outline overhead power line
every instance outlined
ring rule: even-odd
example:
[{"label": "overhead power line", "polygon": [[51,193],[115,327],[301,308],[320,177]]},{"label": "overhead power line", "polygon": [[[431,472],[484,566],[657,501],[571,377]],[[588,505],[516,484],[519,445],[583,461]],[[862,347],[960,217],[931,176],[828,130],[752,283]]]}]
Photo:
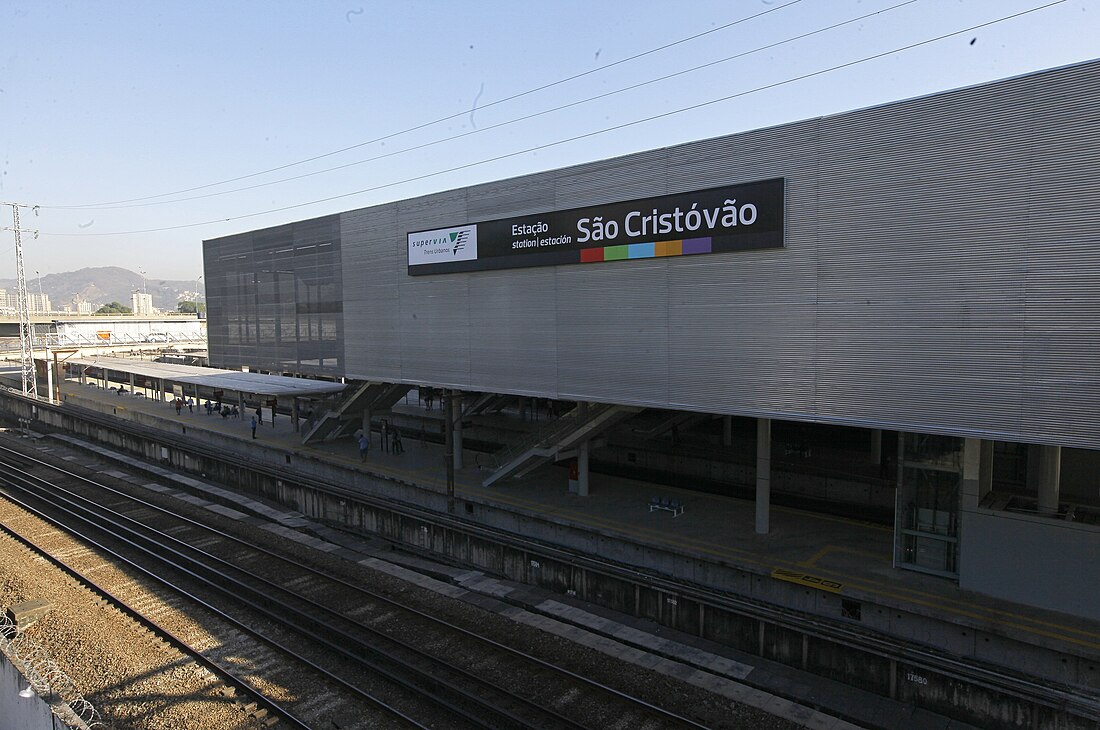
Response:
[{"label": "overhead power line", "polygon": [[293,176],[236,188],[181,198],[116,205],[86,206],[82,209],[112,210],[165,205],[227,195],[284,183],[337,171],[424,149],[500,128],[599,100],[715,66],[823,33],[913,4],[919,0],[905,0],[897,4],[856,17],[719,59],[592,96],[483,127],[381,154],[357,161]]},{"label": "overhead power line", "polygon": [[42,234],[69,237],[92,236],[114,236],[149,233],[183,229],[234,221],[320,204],[463,170],[593,137],[717,104],[822,75],[906,51],[1038,12],[1066,2],[1066,0],[1055,0],[1049,3],[955,31],[833,66],[710,100],[593,131],[452,167],[329,197],[226,218],[150,229],[105,233],[56,233]]},{"label": "overhead power line", "polygon": [[[323,159],[379,142],[385,141],[467,115],[469,110],[458,112],[378,137],[315,156],[256,172],[215,182],[151,196],[95,204],[41,206],[42,208],[61,209],[86,209],[134,203],[183,194],[256,177]],[[792,0],[784,4],[633,55],[514,94],[478,107],[483,110],[579,79],[727,29],[798,4],[804,0]]]}]

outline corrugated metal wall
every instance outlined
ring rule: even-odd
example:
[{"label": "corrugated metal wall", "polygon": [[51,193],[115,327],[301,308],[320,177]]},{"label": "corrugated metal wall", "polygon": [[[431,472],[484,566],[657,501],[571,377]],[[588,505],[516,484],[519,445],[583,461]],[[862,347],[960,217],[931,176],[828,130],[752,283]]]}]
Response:
[{"label": "corrugated metal wall", "polygon": [[[422,382],[465,389],[549,396],[1100,448],[1100,144],[1100,61],[978,87],[349,212],[341,216],[346,367],[348,377]],[[406,232],[779,177],[787,178],[786,249],[419,277],[406,275]]]}]

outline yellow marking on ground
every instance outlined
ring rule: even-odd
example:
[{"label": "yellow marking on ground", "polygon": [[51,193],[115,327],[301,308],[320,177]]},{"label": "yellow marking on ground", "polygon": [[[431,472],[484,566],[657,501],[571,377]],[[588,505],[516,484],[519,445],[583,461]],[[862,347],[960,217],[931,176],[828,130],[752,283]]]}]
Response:
[{"label": "yellow marking on ground", "polygon": [[[942,605],[947,601],[973,607],[973,605],[936,595],[936,601],[916,599],[886,590],[872,588],[863,590],[869,593],[892,598],[904,602],[915,604],[982,621],[989,621],[989,616],[975,611]],[[1093,641],[1078,639],[1059,633],[1016,622],[1000,620],[999,625],[1020,630],[1024,632],[1046,637],[1100,651],[1100,641]],[[1031,619],[1023,615],[986,607],[978,607],[983,611],[1032,622],[1039,626],[1047,626],[1064,632],[1100,638],[1100,634],[1059,624]],[[853,581],[854,588],[860,580]]]},{"label": "yellow marking on ground", "polygon": [[828,554],[832,552],[843,552],[874,560],[890,560],[889,554],[883,554],[849,548],[841,546],[827,545],[820,550],[808,560],[798,563],[802,567],[814,567],[816,563]]},{"label": "yellow marking on ground", "polygon": [[[1047,627],[1100,640],[1100,632],[1092,631],[1044,620],[997,608],[978,605],[951,597],[903,587],[887,586],[881,582],[863,578],[850,579],[848,583],[854,587],[861,583],[872,587],[864,588],[867,592],[890,597],[899,600],[949,611],[961,615],[989,620],[989,616],[975,611],[1015,619],[1021,619],[1033,625]],[[1041,635],[1060,638],[1073,643],[1082,643],[1076,640],[1056,634],[1033,629],[1018,623],[1004,623],[1008,625]],[[1081,644],[1100,649],[1100,641]],[[913,596],[927,596],[929,600],[911,597]],[[949,603],[963,608],[958,608],[943,605]]]},{"label": "yellow marking on ground", "polygon": [[778,568],[771,570],[771,577],[776,579],[793,583],[807,587],[838,594],[842,592],[843,585],[836,581],[804,573]]},{"label": "yellow marking on ground", "polygon": [[829,552],[830,552],[833,546],[825,546],[811,557],[809,560],[799,563],[800,566],[805,567],[813,567],[816,562],[822,558]]},{"label": "yellow marking on ground", "polygon": [[[1027,632],[1095,649],[1100,649],[1100,643],[1076,638],[1037,627],[1043,626],[1070,634],[1077,634],[1100,639],[1100,634],[1060,624],[1038,620],[1007,611],[977,605],[945,596],[902,587],[899,593],[894,586],[885,587],[879,582],[846,576],[843,583],[827,573],[820,578],[832,581],[843,587],[858,588],[869,594],[891,598],[901,602],[925,606],[981,621],[988,621],[990,613],[1018,620],[1012,621],[1000,620],[1002,625]],[[753,552],[679,536],[672,538],[662,531],[653,531],[632,525],[630,530],[625,529],[623,523],[569,514],[579,524],[615,528],[628,535],[645,536],[658,544],[670,547],[688,547],[701,553],[721,558],[736,556],[743,564],[767,567],[775,567],[774,560]],[[529,507],[538,505],[524,500],[505,500],[499,492],[493,496],[505,503]],[[927,596],[930,600],[907,596],[902,593],[909,593],[915,596]],[[1030,622],[1032,626],[1017,621],[1021,619]],[[794,568],[803,566],[791,566],[791,572],[797,572]],[[952,607],[944,604],[957,604]]]},{"label": "yellow marking on ground", "polygon": [[811,519],[835,522],[843,524],[855,525],[864,528],[884,532],[893,533],[894,529],[892,526],[888,526],[877,523],[838,516],[817,513],[795,508],[772,505],[771,508],[773,511],[801,515]]},{"label": "yellow marking on ground", "polygon": [[[568,505],[546,509],[545,503],[514,496],[503,491],[486,492],[475,485],[456,485],[456,498],[471,495],[549,515],[554,514],[565,516],[582,525],[615,530],[629,536],[645,537],[660,545],[675,548],[688,548],[702,554],[720,558],[734,557],[743,565],[763,567],[780,580],[787,579],[774,574],[779,570],[791,575],[805,575],[796,568],[812,567],[829,552],[843,551],[875,559],[884,559],[882,555],[836,546],[825,546],[807,561],[785,568],[775,566],[774,558],[750,551],[680,535],[670,536],[666,531],[576,513]],[[905,603],[909,603],[980,621],[989,621],[991,616],[1004,617],[997,620],[1002,626],[1100,651],[1100,633],[1033,618],[1009,611],[975,604],[943,595],[860,577],[844,576],[844,581],[835,580],[836,576],[824,571],[826,575],[813,577],[837,586],[832,592],[839,593],[848,588]],[[445,482],[416,472],[368,461],[368,465],[382,476],[399,476],[418,486],[445,490]],[[815,513],[797,509],[773,506],[776,511],[802,515],[810,519],[823,520],[891,533],[893,528],[869,522]],[[303,449],[348,463],[359,464],[358,459],[308,447]],[[1067,634],[1085,637],[1079,639]]]}]

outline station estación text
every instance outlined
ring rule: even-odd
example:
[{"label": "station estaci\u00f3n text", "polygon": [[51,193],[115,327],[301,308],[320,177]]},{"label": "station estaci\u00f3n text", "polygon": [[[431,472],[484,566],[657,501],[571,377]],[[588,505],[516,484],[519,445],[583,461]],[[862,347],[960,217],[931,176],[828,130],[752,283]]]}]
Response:
[{"label": "station estaci\u00f3n text", "polygon": [[562,264],[783,247],[784,179],[778,179],[658,197],[484,222],[451,228],[409,233],[409,275]]}]

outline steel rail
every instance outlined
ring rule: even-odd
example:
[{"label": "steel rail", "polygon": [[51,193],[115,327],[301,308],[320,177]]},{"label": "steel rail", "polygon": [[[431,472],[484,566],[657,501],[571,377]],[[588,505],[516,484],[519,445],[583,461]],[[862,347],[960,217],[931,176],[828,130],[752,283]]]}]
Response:
[{"label": "steel rail", "polygon": [[[329,581],[374,600],[388,605],[490,646],[494,649],[504,652],[602,692],[609,694],[675,721],[694,725],[691,720],[618,690],[487,637],[405,604],[296,559],[250,543],[246,540],[198,521],[172,512],[160,506],[67,470],[61,466],[47,462],[0,445],[0,465],[5,454],[13,454],[71,478],[85,482],[143,507],[169,516],[176,521],[183,522],[220,538],[246,547],[251,550],[317,575],[323,576]],[[314,604],[315,609],[328,613],[332,613],[325,605]],[[283,586],[272,584],[277,590],[285,590]],[[242,570],[230,564],[233,569]],[[345,618],[336,613],[337,618]]]},{"label": "steel rail", "polygon": [[[115,516],[107,520],[114,527],[151,546],[146,548],[116,534],[116,539],[122,539],[151,556],[163,560],[163,545],[170,543],[174,546],[166,550],[192,568],[173,561],[169,563],[198,580],[204,581],[209,587],[242,602],[272,619],[289,625],[285,617],[289,614],[296,617],[295,630],[305,633],[354,661],[365,662],[363,656],[347,649],[347,645],[354,645],[357,641],[345,632],[339,632],[334,640],[324,635],[333,633],[332,622],[341,621],[374,635],[379,639],[399,644],[404,650],[414,652],[422,660],[440,664],[439,660],[409,644],[378,633],[361,623],[347,618],[310,599],[286,590],[282,587],[170,536],[158,532],[134,519],[60,488],[71,499],[91,506],[82,507],[94,515],[96,509]],[[466,679],[498,693],[505,692],[510,701],[520,703],[531,711],[552,716],[553,727],[585,727],[572,719],[517,695],[513,692],[488,684],[480,677],[460,668],[444,664],[450,671],[457,672]],[[607,692],[650,713],[660,714],[664,719],[685,727],[700,728],[704,726],[608,687],[588,680],[587,684],[602,692]],[[479,691],[472,695],[463,691],[463,699],[467,701],[474,699],[483,711],[496,713],[498,718],[524,725],[527,720],[513,715],[499,705],[487,705]],[[237,585],[232,589],[225,588],[222,583],[229,579],[226,569],[248,576],[249,580],[258,581],[266,587],[264,592],[248,586],[253,598],[245,598],[242,594],[243,585],[238,579],[232,579]],[[267,604],[273,603],[272,592],[284,592],[297,601],[306,602],[310,609],[308,613],[290,605],[284,600],[277,601],[280,610],[274,613]],[[108,489],[130,502],[137,502],[167,514],[166,511],[78,475],[72,475],[101,489]],[[430,687],[437,691],[454,690],[454,686],[442,686],[432,674]],[[80,519],[92,526],[103,530],[103,525],[69,511],[76,519]],[[359,641],[360,646],[372,653],[383,653],[375,646],[368,646]],[[562,673],[560,669],[538,659],[539,666]],[[528,662],[536,659],[525,654],[508,650]],[[461,629],[463,634],[484,642],[483,637]],[[460,629],[449,623],[430,618],[451,630]],[[189,551],[202,557],[198,560],[184,555],[182,551]],[[150,538],[139,533],[143,530],[154,533],[156,537]],[[212,569],[201,561],[216,563],[220,568]],[[28,476],[27,480],[46,483],[41,478]],[[328,616],[329,623],[318,620],[317,615]],[[316,575],[316,570],[308,566],[301,567]],[[566,673],[568,677],[584,679],[574,673]],[[405,610],[409,609],[393,601],[388,602]],[[377,671],[385,671],[375,664],[369,663]],[[303,629],[303,624],[309,624],[312,629]],[[423,689],[417,686],[409,686],[413,690]],[[52,503],[59,509],[64,509],[60,504]],[[51,491],[55,493],[60,489],[54,486]],[[208,532],[208,527],[197,525]],[[38,497],[49,502],[48,497]],[[173,514],[171,519],[180,519]]]},{"label": "steel rail", "polygon": [[238,693],[254,701],[271,716],[287,723],[287,726],[301,730],[311,730],[308,726],[302,723],[284,707],[256,691],[235,673],[222,667],[191,647],[183,640],[146,617],[114,594],[90,579],[28,538],[7,525],[0,523],[0,531],[21,544],[75,580],[82,586],[107,601],[117,610],[201,666]]},{"label": "steel rail", "polygon": [[[236,629],[284,653],[371,704],[419,730],[430,730],[430,728],[319,665],[294,650],[259,632],[187,589],[170,582],[162,575],[134,561],[84,533],[80,533],[79,538],[85,543],[199,605]],[[0,495],[17,506],[64,531],[71,531],[72,527],[0,488]],[[115,535],[107,533],[110,537],[127,543],[155,560],[156,554]],[[250,696],[259,697],[265,705],[273,703],[247,684],[242,685]],[[63,511],[68,512],[63,506],[37,495],[30,495],[35,498]],[[214,583],[204,582],[205,585],[224,595],[235,596],[227,589],[221,589]],[[159,633],[166,632],[149,619],[142,617],[142,623],[154,628]],[[70,516],[91,526],[95,526],[91,521],[70,512]],[[73,575],[83,582],[92,582],[70,569]],[[225,669],[214,663],[219,675],[227,673]],[[293,719],[296,727],[309,728],[297,719]],[[0,476],[0,483],[8,483],[8,475]],[[164,563],[179,571],[188,572],[170,563]],[[127,607],[123,611],[129,614],[137,610]],[[113,598],[121,606],[126,606],[119,599]],[[187,648],[188,656],[196,652]],[[289,709],[282,712],[290,718]],[[201,576],[193,575],[195,579],[202,581]],[[9,485],[17,489],[24,489],[16,485]],[[205,662],[213,662],[204,657]]]},{"label": "steel rail", "polygon": [[[651,586],[747,617],[757,619],[889,659],[906,662],[926,670],[955,677],[982,687],[1054,708],[1068,710],[1087,718],[1100,720],[1100,701],[1091,690],[1033,678],[1021,673],[865,628],[855,629],[845,624],[812,614],[722,592],[710,587],[643,570],[631,565],[571,551],[558,545],[484,525],[472,525],[456,516],[432,511],[413,504],[391,500],[384,501],[286,468],[281,470],[194,442],[168,432],[157,432],[157,440],[185,451],[205,453],[228,464],[280,480],[288,480],[323,493],[353,499],[381,509],[393,510],[398,507],[403,513],[429,524],[436,524],[483,538],[488,535],[502,542],[610,576]],[[148,433],[130,423],[82,406],[51,406],[60,412],[67,410],[77,411],[89,421],[138,437],[149,437]],[[404,484],[409,483],[386,474],[367,472],[372,478]],[[790,695],[788,699],[801,702],[805,699]],[[754,687],[750,678],[740,681]],[[19,399],[21,394],[12,392],[11,397]],[[38,402],[38,408],[52,407]]]},{"label": "steel rail", "polygon": [[[381,675],[412,693],[426,694],[430,699],[480,727],[499,727],[502,720],[524,728],[525,722],[497,704],[490,703],[479,693],[471,693],[442,681],[429,670],[418,667],[343,631],[337,630],[283,599],[275,599],[241,580],[185,554],[182,550],[187,550],[240,573],[247,572],[172,537],[160,534],[166,543],[175,543],[178,547],[167,547],[119,521],[130,522],[156,534],[156,531],[110,509],[97,505],[99,511],[119,517],[104,520],[116,531],[108,531],[96,518],[102,516],[85,507],[89,516],[78,514],[50,496],[35,494],[37,498],[93,529],[97,529],[166,566],[181,572],[228,599],[233,600],[352,661]],[[503,692],[470,672],[454,668],[409,645],[359,624],[362,630],[373,635],[379,640],[397,644],[416,654],[418,659],[462,673],[465,679],[497,692]],[[453,699],[443,698],[449,693],[459,695],[494,717],[492,722],[463,708]],[[552,713],[566,727],[583,730],[583,726],[507,692],[536,711]],[[356,623],[334,613],[315,601],[296,596],[298,600],[308,603],[318,612],[349,623]],[[410,679],[382,666],[371,656],[379,656],[413,674],[416,679]],[[269,590],[294,595],[276,584],[254,575],[252,579],[264,584]],[[91,501],[67,491],[69,501]],[[10,476],[0,476],[0,481],[13,487]],[[174,556],[175,560],[166,558],[164,552]]]}]

